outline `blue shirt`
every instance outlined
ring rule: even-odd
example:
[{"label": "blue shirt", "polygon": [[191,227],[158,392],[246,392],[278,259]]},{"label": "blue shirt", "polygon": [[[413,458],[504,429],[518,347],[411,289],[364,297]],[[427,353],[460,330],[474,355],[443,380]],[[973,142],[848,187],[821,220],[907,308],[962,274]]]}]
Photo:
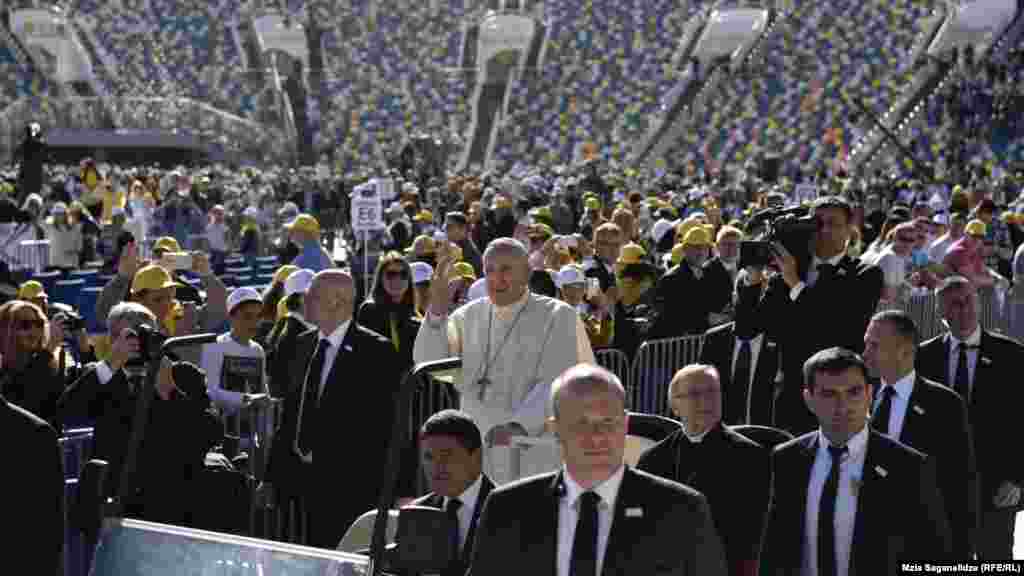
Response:
[{"label": "blue shirt", "polygon": [[306,243],[301,252],[291,263],[301,269],[305,268],[317,272],[334,267],[334,262],[319,243],[320,242],[314,240]]}]

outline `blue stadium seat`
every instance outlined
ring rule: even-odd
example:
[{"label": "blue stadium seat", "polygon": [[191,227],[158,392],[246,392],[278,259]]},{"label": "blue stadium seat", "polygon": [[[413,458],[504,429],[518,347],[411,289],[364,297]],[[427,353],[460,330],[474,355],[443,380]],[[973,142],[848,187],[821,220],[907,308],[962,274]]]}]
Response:
[{"label": "blue stadium seat", "polygon": [[51,301],[64,303],[73,306],[77,306],[79,302],[79,296],[81,292],[85,287],[85,280],[81,279],[69,279],[56,281],[53,291],[49,293]]},{"label": "blue stadium seat", "polygon": [[83,288],[79,294],[78,309],[79,313],[85,321],[87,332],[94,334],[104,331],[105,319],[97,318],[96,309],[96,304],[99,296],[102,291],[101,287],[92,286]]},{"label": "blue stadium seat", "polygon": [[272,266],[276,267],[278,264],[278,256],[264,256],[262,257],[258,257],[254,260],[260,267],[267,266]]},{"label": "blue stadium seat", "polygon": [[44,286],[48,294],[52,295],[56,282],[62,278],[62,274],[60,271],[54,270],[55,271],[41,272],[33,274],[31,279],[38,281]]},{"label": "blue stadium seat", "polygon": [[69,279],[73,279],[80,278],[85,280],[89,283],[91,283],[93,278],[99,275],[99,270],[95,269],[80,269],[78,270],[74,270],[69,273]]},{"label": "blue stadium seat", "polygon": [[224,269],[227,274],[240,275],[250,275],[254,272],[253,268],[249,267],[232,267]]},{"label": "blue stadium seat", "polygon": [[274,274],[259,274],[255,276],[255,279],[264,284],[271,284],[273,281]]}]

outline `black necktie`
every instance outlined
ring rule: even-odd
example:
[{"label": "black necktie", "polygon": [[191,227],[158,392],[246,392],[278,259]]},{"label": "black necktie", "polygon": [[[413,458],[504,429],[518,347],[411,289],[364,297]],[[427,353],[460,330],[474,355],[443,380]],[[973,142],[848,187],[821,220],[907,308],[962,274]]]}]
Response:
[{"label": "black necktie", "polygon": [[733,374],[733,387],[742,399],[742,404],[736,407],[739,411],[735,415],[745,419],[741,422],[745,424],[750,424],[751,416],[751,389],[752,385],[750,380],[752,359],[752,353],[750,340],[740,339],[736,363]]},{"label": "black necktie", "polygon": [[449,562],[456,562],[460,557],[460,547],[459,523],[458,512],[463,503],[457,498],[453,498],[448,500],[446,507],[446,513],[449,521],[450,537],[450,555]]},{"label": "black necktie", "polygon": [[847,450],[847,446],[837,447],[829,445],[828,450],[831,457],[831,468],[820,499],[818,518],[818,576],[835,576],[837,572],[837,559],[835,553],[835,510],[837,497],[841,459]]},{"label": "black necktie", "polygon": [[598,503],[600,502],[600,496],[592,491],[585,491],[579,498],[578,521],[576,527],[570,563],[569,576],[597,576]]},{"label": "black necktie", "polygon": [[829,279],[834,275],[835,266],[829,263],[822,263],[817,266],[817,277],[815,281],[816,285],[824,280]]},{"label": "black necktie", "polygon": [[961,396],[966,404],[970,404],[970,384],[968,364],[967,351],[971,347],[962,342],[957,345],[959,357],[956,371],[954,388]]},{"label": "black necktie", "polygon": [[889,424],[892,407],[892,400],[896,390],[891,386],[887,385],[882,388],[882,398],[872,418],[872,427],[882,434],[889,435]]},{"label": "black necktie", "polygon": [[320,339],[315,353],[311,359],[307,372],[305,386],[305,393],[303,407],[303,412],[301,416],[301,429],[299,437],[299,448],[303,454],[309,454],[312,449],[312,438],[314,437],[316,412],[319,405],[320,395],[320,383],[327,350],[331,344],[328,339]]}]

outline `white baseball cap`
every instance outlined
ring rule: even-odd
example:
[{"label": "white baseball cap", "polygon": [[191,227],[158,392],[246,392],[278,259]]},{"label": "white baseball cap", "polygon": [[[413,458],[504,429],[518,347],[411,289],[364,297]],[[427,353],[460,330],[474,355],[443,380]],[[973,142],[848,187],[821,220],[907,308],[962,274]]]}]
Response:
[{"label": "white baseball cap", "polygon": [[467,300],[472,301],[481,298],[487,297],[486,277],[481,277],[472,284],[467,292]]},{"label": "white baseball cap", "polygon": [[570,264],[562,267],[559,271],[556,278],[556,283],[557,287],[561,288],[568,285],[585,283],[585,277],[582,268],[576,265]]},{"label": "white baseball cap", "polygon": [[227,310],[229,315],[233,312],[236,307],[247,302],[254,302],[262,304],[262,299],[260,295],[254,288],[248,287],[241,287],[233,290],[227,299]]},{"label": "white baseball cap", "polygon": [[660,243],[666,233],[674,227],[670,221],[664,219],[660,219],[653,224],[651,231],[651,238],[656,243]]},{"label": "white baseball cap", "polygon": [[286,298],[294,294],[305,294],[310,288],[314,274],[313,270],[305,269],[301,269],[294,272],[287,277],[284,286],[284,297]]},{"label": "white baseball cap", "polygon": [[428,282],[430,282],[433,274],[433,268],[428,264],[424,262],[412,262],[410,266],[413,278],[413,285]]},{"label": "white baseball cap", "polygon": [[253,206],[249,206],[244,210],[242,214],[247,217],[254,218],[258,218],[260,214],[257,208]]}]

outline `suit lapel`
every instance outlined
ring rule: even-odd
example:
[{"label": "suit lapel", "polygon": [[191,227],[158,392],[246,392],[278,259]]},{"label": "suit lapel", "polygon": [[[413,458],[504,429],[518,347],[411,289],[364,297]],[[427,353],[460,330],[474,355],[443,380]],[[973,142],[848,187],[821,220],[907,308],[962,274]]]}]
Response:
[{"label": "suit lapel", "polygon": [[330,371],[325,382],[323,394],[321,400],[322,404],[332,387],[332,384],[345,368],[346,358],[355,352],[357,326],[354,319],[353,319],[348,326],[344,337],[331,366]]},{"label": "suit lapel", "polygon": [[632,545],[630,535],[635,533],[631,528],[630,523],[644,520],[642,516],[636,517],[627,517],[626,510],[639,510],[642,515],[643,509],[643,502],[642,489],[638,489],[636,482],[636,472],[624,464],[624,472],[622,481],[616,498],[615,509],[606,547],[601,572],[602,576],[609,576],[626,572],[631,563],[630,556]]},{"label": "suit lapel", "polygon": [[972,382],[971,405],[976,405],[979,395],[983,397],[986,391],[985,387],[987,383],[993,380],[990,374],[992,361],[990,356],[992,347],[991,342],[991,338],[983,328],[981,331],[980,346],[977,352],[977,356],[973,381]]},{"label": "suit lapel", "polygon": [[462,548],[460,556],[460,560],[463,566],[468,566],[470,561],[477,523],[488,495],[494,487],[492,482],[485,474],[482,475],[481,486],[477,498],[476,503],[470,523],[466,534],[465,543]]},{"label": "suit lapel", "polygon": [[[884,453],[885,447],[880,439],[880,435],[873,430],[869,430],[866,455],[859,487],[854,487],[857,492],[857,506],[850,559],[849,574],[857,574],[856,566],[858,559],[869,558],[871,554],[879,555],[882,551],[874,550],[865,539],[874,535],[869,529],[870,517],[875,509],[872,505],[872,493],[882,495],[887,493],[884,484],[886,476],[879,474],[879,470],[887,475],[889,467]],[[880,496],[874,498],[876,505],[885,502]]]},{"label": "suit lapel", "polygon": [[[796,538],[789,540],[795,547],[789,551],[795,565],[799,565],[799,560],[802,556],[802,547],[805,540],[806,522],[805,513],[808,494],[808,488],[819,442],[819,433],[808,435],[797,455],[798,463],[794,467],[794,475],[790,480],[796,491],[793,502],[784,508],[796,517],[790,519],[786,525],[797,528],[796,533]],[[785,485],[785,480],[780,480],[776,486]]]},{"label": "suit lapel", "polygon": [[927,393],[924,389],[926,385],[918,375],[915,379],[914,387],[907,404],[903,419],[903,426],[898,441],[909,446],[915,446],[919,444],[919,439],[925,435],[924,425],[926,421],[924,417],[926,411],[924,407]]}]

